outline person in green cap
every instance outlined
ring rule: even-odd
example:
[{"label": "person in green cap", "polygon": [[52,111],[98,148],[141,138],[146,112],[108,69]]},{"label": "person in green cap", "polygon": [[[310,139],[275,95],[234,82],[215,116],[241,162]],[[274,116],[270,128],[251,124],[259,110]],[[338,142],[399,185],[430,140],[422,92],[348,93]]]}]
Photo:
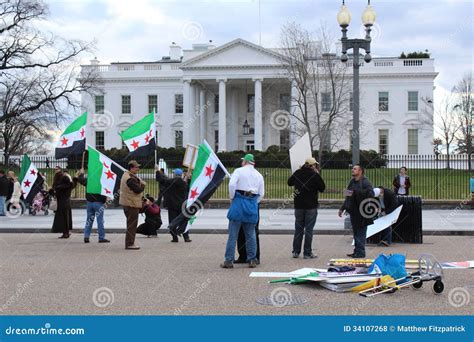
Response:
[{"label": "person in green cap", "polygon": [[224,263],[220,264],[222,268],[233,268],[236,243],[238,236],[241,226],[245,234],[247,257],[248,266],[254,269],[257,265],[256,254],[256,239],[255,226],[258,221],[258,204],[262,199],[264,195],[264,181],[263,177],[254,167],[255,163],[253,154],[246,154],[242,159],[242,166],[234,171],[229,182],[229,194],[232,202],[227,215],[229,222],[229,233],[226,248]]}]

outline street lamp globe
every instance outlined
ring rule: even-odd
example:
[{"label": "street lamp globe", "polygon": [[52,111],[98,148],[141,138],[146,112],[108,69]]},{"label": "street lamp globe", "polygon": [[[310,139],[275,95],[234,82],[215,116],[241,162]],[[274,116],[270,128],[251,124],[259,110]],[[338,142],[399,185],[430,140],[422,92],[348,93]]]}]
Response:
[{"label": "street lamp globe", "polygon": [[376,12],[375,12],[370,4],[368,4],[362,15],[362,21],[365,26],[370,26],[374,24],[376,19]]},{"label": "street lamp globe", "polygon": [[350,24],[351,18],[351,14],[347,7],[343,4],[337,16],[337,20],[340,26],[342,27],[346,27]]}]

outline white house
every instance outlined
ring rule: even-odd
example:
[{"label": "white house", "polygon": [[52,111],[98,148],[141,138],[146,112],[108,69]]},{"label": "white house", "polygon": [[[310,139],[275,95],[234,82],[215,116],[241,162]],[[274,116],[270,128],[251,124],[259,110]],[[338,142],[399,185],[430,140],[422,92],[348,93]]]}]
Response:
[{"label": "white house", "polygon": [[[273,49],[268,49],[241,39],[237,39],[218,47],[210,44],[194,44],[190,50],[185,50],[173,43],[170,47],[170,55],[155,62],[124,62],[101,65],[96,59],[82,68],[96,68],[103,80],[102,91],[94,96],[83,94],[82,101],[83,109],[93,114],[88,138],[90,143],[100,149],[120,148],[122,143],[118,133],[154,109],[156,113],[158,145],[164,147],[184,146],[188,143],[196,144],[205,139],[219,151],[234,150],[264,150],[273,144],[286,149],[296,137],[288,130],[271,123],[276,113],[293,110],[292,101],[295,91],[282,64],[282,57]],[[402,59],[391,57],[374,59],[360,68],[361,107],[361,149],[370,149],[389,154],[431,154],[433,137],[432,108],[434,81],[436,74],[433,59]],[[350,149],[351,133],[350,128],[336,141],[330,136],[333,149]],[[351,75],[352,67],[346,70]]]}]

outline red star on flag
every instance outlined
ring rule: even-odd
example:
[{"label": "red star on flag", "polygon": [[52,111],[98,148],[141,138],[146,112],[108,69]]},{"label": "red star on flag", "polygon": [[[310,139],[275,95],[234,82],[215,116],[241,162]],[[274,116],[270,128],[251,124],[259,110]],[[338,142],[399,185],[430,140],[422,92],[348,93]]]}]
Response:
[{"label": "red star on flag", "polygon": [[147,134],[145,137],[146,144],[147,143],[148,143],[151,137],[152,136]]},{"label": "red star on flag", "polygon": [[207,165],[205,169],[206,175],[205,173],[206,178],[208,175],[211,179],[212,177],[212,173],[216,170],[212,169],[212,164],[208,166]]},{"label": "red star on flag", "polygon": [[105,189],[106,194],[110,194],[112,192],[106,188]]},{"label": "red star on flag", "polygon": [[138,142],[134,140],[133,140],[131,144],[132,147],[136,150],[138,148],[139,144],[139,142]]},{"label": "red star on flag", "polygon": [[31,182],[28,180],[27,179],[24,183],[25,188],[26,187],[30,187]]},{"label": "red star on flag", "polygon": [[80,132],[81,136],[81,138],[84,138],[85,132],[84,128],[82,128]]},{"label": "red star on flag", "polygon": [[198,188],[196,186],[196,188],[191,190],[191,193],[190,198],[193,199],[199,194],[197,191]]},{"label": "red star on flag", "polygon": [[64,136],[61,140],[62,146],[63,146],[67,145],[68,141],[69,140],[65,137]]},{"label": "red star on flag", "polygon": [[113,173],[109,170],[108,169],[106,173],[105,171],[105,173],[107,177],[107,179],[114,179],[115,174]]},{"label": "red star on flag", "polygon": [[30,172],[31,175],[36,175],[36,172],[33,168]]}]

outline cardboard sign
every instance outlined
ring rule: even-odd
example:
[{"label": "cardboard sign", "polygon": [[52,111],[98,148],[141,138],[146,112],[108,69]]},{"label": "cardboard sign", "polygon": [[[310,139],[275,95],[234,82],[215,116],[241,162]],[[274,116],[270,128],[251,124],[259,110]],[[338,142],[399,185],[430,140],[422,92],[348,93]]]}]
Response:
[{"label": "cardboard sign", "polygon": [[303,165],[308,158],[312,157],[312,153],[311,148],[309,134],[307,133],[301,137],[289,150],[291,166],[292,174]]},{"label": "cardboard sign", "polygon": [[182,165],[190,169],[194,169],[195,163],[196,163],[198,148],[197,146],[191,144],[187,144]]}]

